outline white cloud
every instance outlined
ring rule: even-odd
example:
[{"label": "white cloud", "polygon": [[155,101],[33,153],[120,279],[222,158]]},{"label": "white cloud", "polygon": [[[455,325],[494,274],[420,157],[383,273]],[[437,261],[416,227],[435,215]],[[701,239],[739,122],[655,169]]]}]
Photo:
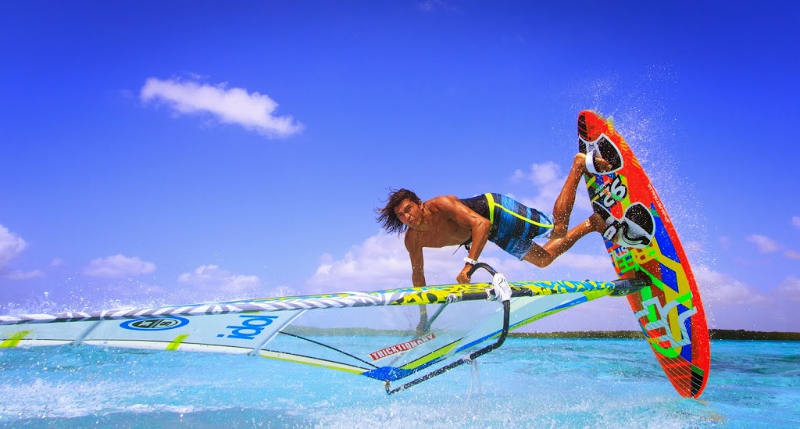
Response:
[{"label": "white cloud", "polygon": [[793,216],[792,219],[792,225],[797,228],[800,228],[800,216]]},{"label": "white cloud", "polygon": [[[371,290],[410,286],[410,277],[411,273],[409,257],[402,240],[402,236],[390,235],[382,231],[376,235],[369,237],[362,243],[354,246],[346,253],[342,259],[336,260],[330,255],[326,254],[321,257],[320,264],[308,283],[325,291],[337,290]],[[424,253],[426,273],[433,273],[442,268],[442,261],[436,256],[438,252],[429,252],[427,248]]]},{"label": "white cloud", "polygon": [[779,286],[777,292],[780,298],[787,298],[792,301],[800,302],[800,279],[793,277],[789,277]]},{"label": "white cloud", "polygon": [[783,255],[790,259],[793,259],[800,260],[800,252],[798,252],[791,250],[786,250]]},{"label": "white cloud", "polygon": [[747,241],[755,244],[757,248],[760,253],[773,253],[779,251],[779,245],[773,240],[768,237],[762,235],[754,234],[747,237]]},{"label": "white cloud", "polygon": [[[339,260],[328,254],[322,256],[316,272],[307,283],[315,289],[311,292],[326,292],[350,290],[374,290],[398,287],[406,287],[411,285],[411,270],[409,257],[403,242],[402,236],[391,235],[381,232],[368,238],[362,243],[354,246]],[[555,280],[563,278],[566,269],[573,269],[581,273],[572,279],[582,279],[589,275],[596,275],[598,279],[613,278],[614,273],[607,255],[603,251],[595,254],[567,253],[558,258],[551,266],[543,270],[526,262],[517,260],[489,242],[479,260],[487,263],[506,275],[510,281],[542,279]],[[462,259],[467,253],[462,249],[457,252],[455,246],[438,249],[432,248],[424,248],[424,262],[426,281],[429,285],[454,283],[456,275],[463,267]],[[477,282],[490,280],[487,275],[481,273],[474,276],[473,281]]]},{"label": "white cloud", "polygon": [[417,3],[418,8],[424,12],[432,12],[438,10],[449,10],[453,8],[449,3],[444,0],[422,0]]},{"label": "white cloud", "polygon": [[188,81],[176,80],[162,80],[155,78],[149,78],[141,89],[140,97],[143,101],[158,100],[164,101],[178,113],[183,114],[201,113],[203,112],[213,114],[220,122],[236,124],[256,131],[269,137],[284,137],[299,133],[303,127],[290,116],[278,116],[274,114],[278,104],[267,95],[255,92],[249,93],[245,88],[226,88],[226,84],[222,83],[215,86]]},{"label": "white cloud", "polygon": [[25,280],[42,277],[45,275],[41,270],[23,271],[15,270],[5,275],[6,278],[13,280]]},{"label": "white cloud", "polygon": [[15,258],[27,247],[27,243],[21,238],[11,232],[4,226],[0,224],[0,270],[11,260]]},{"label": "white cloud", "polygon": [[247,275],[235,274],[223,269],[216,265],[203,265],[198,267],[193,272],[180,274],[177,280],[181,283],[186,284],[207,292],[218,292],[222,293],[227,292],[237,293],[252,292],[256,290],[260,287],[261,283],[260,279],[254,275]]},{"label": "white cloud", "polygon": [[514,174],[515,178],[524,178],[536,185],[544,185],[551,184],[554,182],[563,182],[559,165],[552,161],[541,163],[533,163],[530,168],[530,172],[526,174],[520,170],[516,170]]},{"label": "white cloud", "polygon": [[698,265],[693,270],[703,301],[714,304],[740,304],[746,302],[750,302],[763,301],[765,298],[748,285],[728,275],[711,270],[707,265]]},{"label": "white cloud", "polygon": [[115,278],[129,277],[138,276],[151,273],[155,271],[156,267],[153,263],[144,261],[137,257],[128,257],[120,254],[92,260],[84,270],[85,274],[92,277]]},{"label": "white cloud", "polygon": [[555,268],[569,268],[579,270],[583,272],[594,274],[613,274],[612,266],[609,256],[604,252],[596,254],[589,254],[573,253],[567,252],[558,257],[551,265]]},{"label": "white cloud", "polygon": [[542,163],[536,163],[532,164],[529,171],[515,170],[511,178],[512,182],[527,182],[533,184],[537,195],[530,198],[521,198],[522,203],[535,208],[546,213],[550,213],[554,203],[564,184],[565,176],[561,176],[561,170],[558,164],[550,161]]},{"label": "white cloud", "polygon": [[[524,204],[551,215],[554,204],[566,181],[566,175],[562,174],[562,169],[558,164],[552,161],[541,163],[533,163],[528,171],[518,169],[514,171],[510,178],[512,183],[532,184],[531,190],[535,192],[533,197],[523,196],[517,199]],[[576,189],[576,197],[573,212],[587,212],[590,208],[590,203],[582,181]],[[527,194],[526,189],[522,194]]]},{"label": "white cloud", "polygon": [[[338,261],[328,254],[322,256],[316,272],[307,283],[315,288],[314,292],[326,292],[348,290],[375,290],[411,286],[411,268],[409,256],[403,242],[403,236],[391,235],[381,231],[359,244],[354,246]],[[424,248],[424,264],[426,281],[428,285],[455,283],[455,277],[463,267],[463,258],[467,253],[462,249],[457,252],[455,246],[443,248]],[[522,269],[533,265],[517,261],[510,257],[494,256],[501,252],[489,244],[479,259],[489,264],[512,280],[519,278],[515,275]],[[488,277],[476,274],[474,281],[487,281]]]},{"label": "white cloud", "polygon": [[[782,250],[779,244],[770,238],[762,235],[754,234],[747,237],[747,241],[755,244],[760,253],[774,253]],[[796,260],[800,260],[800,253],[796,251],[788,249],[784,249],[782,253],[787,258]]]}]

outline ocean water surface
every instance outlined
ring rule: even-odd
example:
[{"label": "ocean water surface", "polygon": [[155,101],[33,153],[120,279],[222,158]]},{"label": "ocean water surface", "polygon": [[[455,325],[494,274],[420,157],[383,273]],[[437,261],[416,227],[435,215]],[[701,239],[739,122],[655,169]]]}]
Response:
[{"label": "ocean water surface", "polygon": [[800,342],[740,341],[712,341],[711,377],[700,400],[680,398],[673,390],[644,340],[547,339],[509,338],[501,348],[478,359],[477,370],[467,364],[395,395],[387,396],[382,383],[368,378],[315,367],[249,356],[112,349],[67,346],[0,350],[0,427],[250,427],[346,427],[350,428],[465,427],[650,427],[667,428],[704,427],[800,427]]}]

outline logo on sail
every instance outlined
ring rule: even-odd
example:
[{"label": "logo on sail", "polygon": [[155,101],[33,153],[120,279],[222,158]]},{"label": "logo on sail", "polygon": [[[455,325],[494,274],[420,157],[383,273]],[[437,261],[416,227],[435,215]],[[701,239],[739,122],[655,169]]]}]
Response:
[{"label": "logo on sail", "polygon": [[240,325],[230,325],[225,328],[231,330],[227,335],[223,334],[218,334],[217,337],[224,337],[234,339],[253,340],[264,330],[266,326],[270,325],[274,320],[278,319],[278,316],[244,315],[240,315],[239,318],[245,320],[239,320]]},{"label": "logo on sail", "polygon": [[155,331],[174,329],[185,325],[189,323],[189,320],[185,318],[174,316],[167,316],[165,317],[159,317],[141,318],[127,321],[120,324],[120,327],[130,330],[144,330]]},{"label": "logo on sail", "polygon": [[432,333],[412,340],[387,347],[371,353],[369,353],[370,358],[374,361],[396,354],[406,352],[418,346],[435,338],[435,334]]}]

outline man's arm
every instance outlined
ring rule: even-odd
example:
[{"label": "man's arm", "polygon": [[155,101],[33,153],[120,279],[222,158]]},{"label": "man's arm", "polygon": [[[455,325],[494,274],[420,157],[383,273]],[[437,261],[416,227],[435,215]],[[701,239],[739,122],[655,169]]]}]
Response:
[{"label": "man's arm", "polygon": [[[415,232],[408,230],[405,236],[405,244],[411,261],[412,269],[412,285],[415,287],[426,286],[426,281],[424,275],[424,261],[422,248],[416,239]],[[416,331],[417,335],[421,335],[426,331],[427,321],[427,310],[425,305],[419,305],[420,319]]]},{"label": "man's arm", "polygon": [[412,270],[412,285],[415,287],[426,286],[426,282],[424,274],[424,261],[422,248],[417,242],[414,231],[410,230],[406,232],[405,239],[405,245],[410,257]]}]

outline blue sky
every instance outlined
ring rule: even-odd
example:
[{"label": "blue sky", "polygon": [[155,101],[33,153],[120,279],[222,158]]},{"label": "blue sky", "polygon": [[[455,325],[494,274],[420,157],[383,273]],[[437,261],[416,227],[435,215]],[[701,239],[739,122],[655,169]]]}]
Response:
[{"label": "blue sky", "polygon": [[[669,210],[694,266],[712,327],[800,331],[800,319],[793,310],[800,301],[800,202],[793,187],[794,151],[791,145],[800,86],[796,81],[799,9],[787,1],[752,4],[673,2],[665,4],[573,2],[567,5],[540,5],[535,2],[392,1],[384,2],[298,2],[213,3],[74,3],[68,7],[45,2],[0,5],[0,38],[4,65],[0,69],[0,161],[0,313],[97,309],[119,305],[148,305],[294,293],[382,289],[410,284],[408,258],[398,238],[380,233],[374,213],[391,187],[410,187],[425,199],[445,193],[465,197],[489,191],[507,193],[549,211],[576,149],[575,116],[588,107],[611,117],[644,163]],[[518,262],[490,245],[484,255],[512,279],[609,278],[613,276],[599,237],[588,237],[546,271]],[[625,302],[609,298],[540,323],[540,329],[636,329]],[[452,283],[464,255],[447,250],[426,252],[428,283]],[[573,221],[589,216],[588,204],[581,190]]]}]

